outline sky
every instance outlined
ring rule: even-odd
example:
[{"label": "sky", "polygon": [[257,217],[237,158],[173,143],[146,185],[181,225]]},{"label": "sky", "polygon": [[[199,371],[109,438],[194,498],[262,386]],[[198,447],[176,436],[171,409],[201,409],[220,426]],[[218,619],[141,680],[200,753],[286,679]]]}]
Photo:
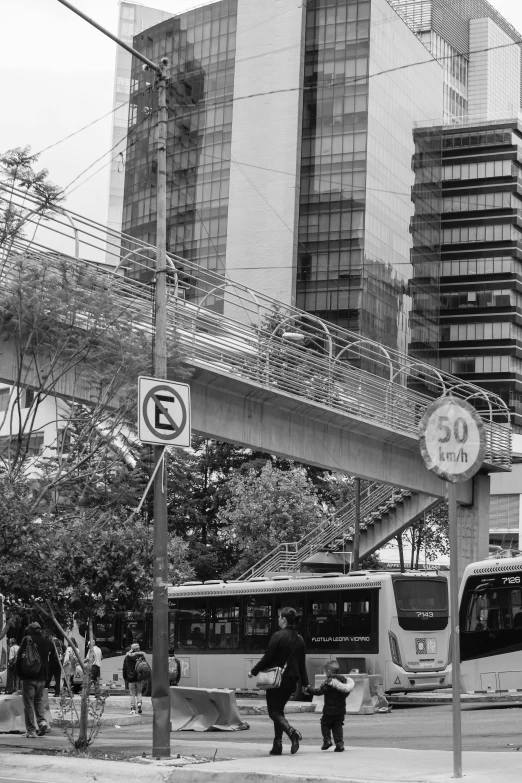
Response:
[{"label": "sky", "polygon": [[[2,45],[0,49],[0,77],[2,104],[0,127],[0,152],[18,146],[30,145],[34,154],[112,109],[115,54],[116,44],[89,25],[56,0],[2,0]],[[42,154],[38,165],[48,168],[51,180],[63,188],[91,163],[111,149],[111,118],[109,117],[64,143]],[[93,168],[98,169],[106,159],[107,164],[101,171],[72,193],[66,205],[69,209],[106,224],[110,154]],[[117,29],[118,7],[116,0],[70,0],[77,7],[114,33]],[[522,31],[522,0],[490,0],[517,30]],[[208,2],[208,0],[151,0],[145,4],[175,14]]]}]

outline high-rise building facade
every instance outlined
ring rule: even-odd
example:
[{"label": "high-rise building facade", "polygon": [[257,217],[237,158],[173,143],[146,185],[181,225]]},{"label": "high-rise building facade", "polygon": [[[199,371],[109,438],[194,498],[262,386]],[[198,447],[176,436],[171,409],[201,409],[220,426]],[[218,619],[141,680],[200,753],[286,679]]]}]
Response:
[{"label": "high-rise building facade", "polygon": [[[412,255],[413,273],[413,314],[431,315],[432,330],[429,334],[413,328],[411,350],[433,361],[441,368],[499,394],[510,408],[516,430],[522,431],[522,220],[522,119],[513,118],[416,129],[415,136],[417,149],[414,161],[417,182],[414,189],[414,201],[425,205],[427,191],[432,197],[428,220],[419,207],[413,223],[414,248]],[[432,240],[430,260],[426,262],[428,242]]]},{"label": "high-rise building facade", "polygon": [[487,0],[390,0],[391,4],[444,67],[444,119],[458,121],[468,116],[510,117],[517,115],[521,102],[521,51],[522,37]]},{"label": "high-rise building facade", "polygon": [[[152,58],[169,57],[168,190],[168,249],[246,285],[400,350],[418,349],[423,356],[438,361],[439,340],[440,231],[441,139],[424,133],[424,156],[434,155],[434,163],[423,185],[419,184],[420,169],[412,170],[414,124],[461,123],[472,112],[508,112],[515,116],[520,106],[520,35],[484,0],[373,0],[313,0],[297,5],[279,0],[220,0],[152,26],[134,37],[134,46]],[[123,231],[154,243],[156,228],[154,121],[155,96],[149,74],[133,61],[125,181]],[[226,309],[226,300],[206,300],[207,305]]]},{"label": "high-rise building facade", "polygon": [[[170,251],[198,261],[203,267],[227,272],[233,279],[403,350],[408,348],[410,301],[408,289],[411,241],[413,122],[443,115],[443,67],[433,56],[421,69],[415,65],[427,58],[426,47],[385,0],[313,0],[301,5],[277,0],[221,0],[157,24],[134,38],[134,45],[153,59],[165,54],[170,60],[168,147],[168,242]],[[132,70],[130,128],[126,161],[123,230],[153,243],[155,237],[156,207],[153,128],[154,95],[149,88],[150,76],[135,62]]]},{"label": "high-rise building facade", "polygon": [[[125,169],[126,141],[128,130],[130,83],[132,55],[118,45],[116,51],[113,106],[114,110],[112,122],[112,159],[109,172],[109,194],[107,223],[108,227],[119,233],[122,229],[122,218]],[[125,0],[120,0],[119,6],[117,36],[131,46],[134,35],[156,23],[171,16],[169,13]],[[107,263],[114,265],[114,240],[110,240],[111,244],[108,249]]]}]

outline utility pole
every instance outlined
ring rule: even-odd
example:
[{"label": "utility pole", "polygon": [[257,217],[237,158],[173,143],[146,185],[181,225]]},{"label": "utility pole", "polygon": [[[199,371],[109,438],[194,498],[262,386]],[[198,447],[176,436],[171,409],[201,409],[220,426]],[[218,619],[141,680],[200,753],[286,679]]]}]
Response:
[{"label": "utility pole", "polygon": [[[156,446],[154,450],[155,462],[154,489],[154,553],[153,576],[153,656],[152,679],[153,731],[153,756],[162,758],[170,757],[170,701],[168,659],[169,640],[168,625],[168,537],[166,452],[164,446]],[[154,370],[156,378],[166,379],[167,371],[166,336],[167,331],[166,314],[167,291],[166,268],[166,196],[167,112],[166,94],[167,80],[163,70],[169,63],[164,57],[159,64],[153,62],[86,15],[66,0],[57,0],[133,55],[155,74],[158,103],[158,115],[156,145],[157,159],[157,243],[154,315]]]},{"label": "utility pole", "polygon": [[355,514],[354,527],[353,550],[352,569],[358,572],[359,568],[360,535],[360,496],[361,478],[355,478]]},{"label": "utility pole", "polygon": [[[168,617],[168,527],[167,504],[167,453],[164,446],[154,446],[156,472],[154,479],[154,553],[153,576],[153,643],[152,700],[154,707],[153,734],[153,756],[170,757],[170,701],[168,659],[169,638]],[[162,73],[157,75],[158,117],[156,146],[157,150],[157,249],[156,260],[154,370],[156,378],[167,379],[166,329],[166,310],[167,292],[166,269],[166,182],[167,126],[166,83]],[[163,465],[158,468],[158,463],[163,460]]]}]

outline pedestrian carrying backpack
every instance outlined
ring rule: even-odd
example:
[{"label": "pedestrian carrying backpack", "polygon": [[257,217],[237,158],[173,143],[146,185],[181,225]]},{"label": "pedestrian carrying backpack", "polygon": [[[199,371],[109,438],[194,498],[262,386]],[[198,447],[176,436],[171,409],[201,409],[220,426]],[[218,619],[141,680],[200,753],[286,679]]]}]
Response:
[{"label": "pedestrian carrying backpack", "polygon": [[40,673],[42,667],[42,663],[38,647],[31,637],[27,635],[26,640],[26,645],[21,655],[21,666],[20,666],[22,675],[29,678],[34,677]]},{"label": "pedestrian carrying backpack", "polygon": [[144,659],[140,659],[136,664],[135,669],[138,681],[149,679],[151,675],[151,668],[148,662]]}]

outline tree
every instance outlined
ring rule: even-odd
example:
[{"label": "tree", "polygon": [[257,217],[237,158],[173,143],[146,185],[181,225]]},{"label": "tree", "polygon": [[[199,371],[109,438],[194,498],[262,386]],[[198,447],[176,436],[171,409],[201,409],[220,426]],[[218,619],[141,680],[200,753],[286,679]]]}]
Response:
[{"label": "tree", "polygon": [[[38,161],[39,155],[31,155],[30,146],[13,148],[0,155],[0,186],[4,194],[0,202],[0,244],[1,252],[0,259],[5,262],[17,239],[25,235],[25,231],[29,223],[34,224],[34,228],[52,212],[56,211],[65,198],[62,189],[49,181],[47,168],[36,172],[33,165]],[[26,194],[21,196],[20,191]]]},{"label": "tree", "polygon": [[[1,449],[4,473],[11,476],[23,475],[29,466],[33,473],[39,469],[40,492],[35,499],[35,509],[44,498],[73,481],[81,495],[105,480],[108,471],[117,466],[128,466],[129,438],[135,429],[136,409],[136,377],[151,367],[151,337],[129,314],[133,301],[116,300],[106,278],[99,275],[96,268],[71,264],[68,258],[55,256],[32,258],[29,253],[10,258],[9,272],[0,291],[0,331],[4,339],[0,352],[9,352],[13,369],[13,387],[10,405],[0,418],[0,425],[8,424],[11,436]],[[58,431],[54,443],[47,449],[43,463],[30,458],[30,437],[52,421],[37,425],[38,416],[45,402],[50,407]],[[180,379],[188,377],[174,334],[169,339],[169,372]],[[74,397],[75,386],[89,388],[90,403],[78,402]],[[58,396],[65,376],[72,395],[66,399]],[[30,406],[26,405],[26,389],[31,389],[33,400]],[[96,460],[99,454],[105,454],[105,460]]]},{"label": "tree", "polygon": [[266,461],[260,470],[246,466],[244,470],[236,471],[229,481],[229,497],[223,509],[218,512],[218,517],[230,525],[226,534],[230,544],[236,546],[239,556],[238,563],[232,570],[231,576],[238,576],[279,543],[296,541],[323,521],[327,514],[318,499],[313,486],[302,468],[294,467],[287,471],[276,470],[270,461]]},{"label": "tree", "polygon": [[419,569],[420,553],[424,551],[426,562],[431,563],[441,556],[449,554],[448,507],[446,502],[440,504],[396,537],[399,546],[400,566],[403,571],[405,567],[404,552],[404,544],[411,548],[409,567],[413,569]]}]

